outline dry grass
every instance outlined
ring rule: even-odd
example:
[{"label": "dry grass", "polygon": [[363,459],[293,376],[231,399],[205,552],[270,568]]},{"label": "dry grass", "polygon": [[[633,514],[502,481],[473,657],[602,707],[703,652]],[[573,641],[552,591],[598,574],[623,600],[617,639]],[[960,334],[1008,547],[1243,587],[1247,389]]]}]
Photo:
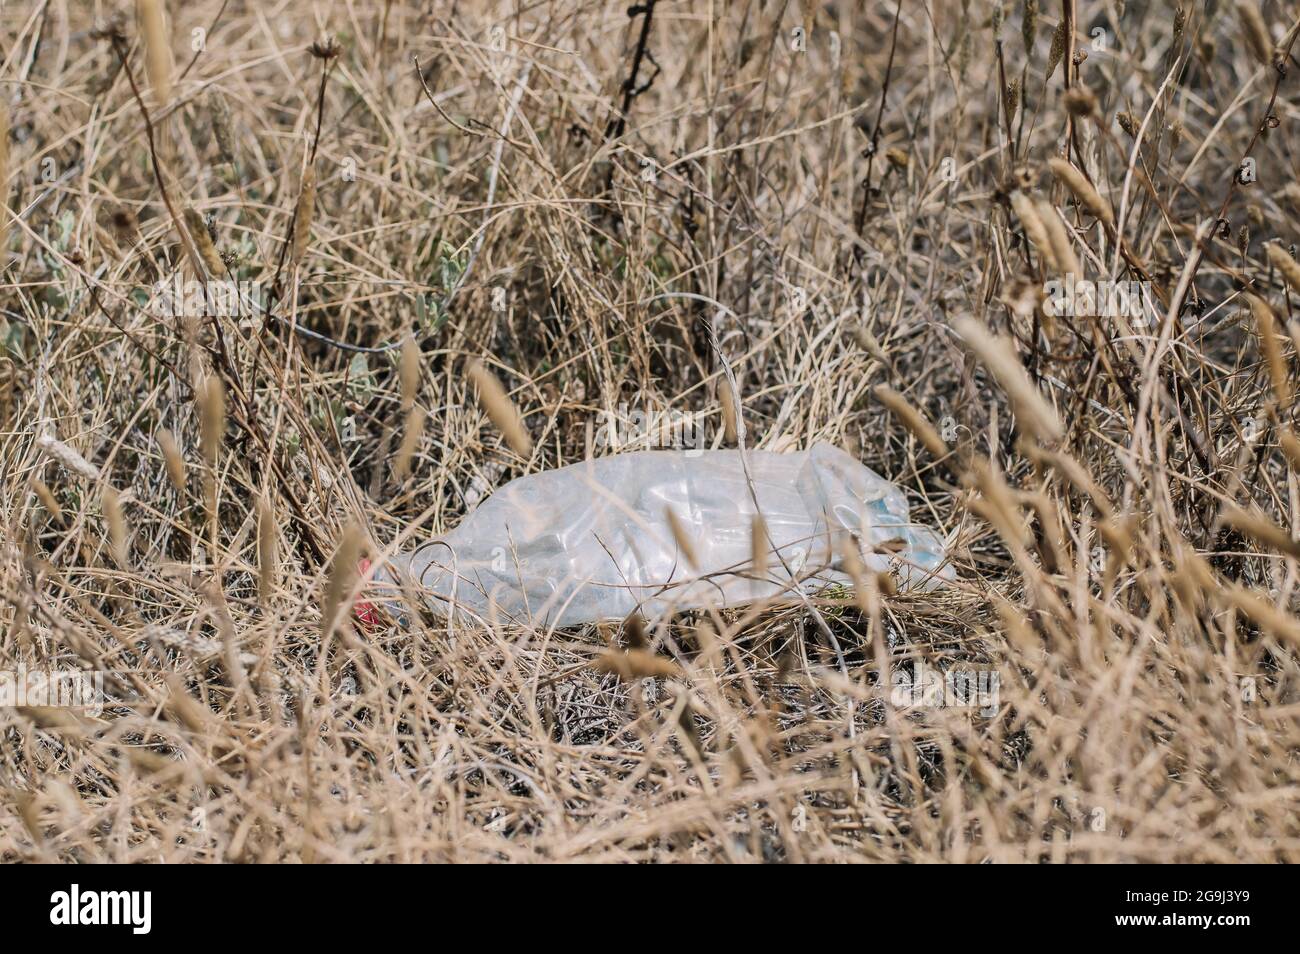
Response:
[{"label": "dry grass", "polygon": [[[1279,861],[1300,857],[1297,482],[1295,260],[1299,206],[1294,7],[1145,3],[910,2],[894,4],[654,3],[650,27],[624,3],[352,2],[166,2],[162,50],[130,4],[18,1],[0,12],[0,108],[9,128],[0,353],[0,668],[107,670],[113,703],[100,714],[36,707],[0,709],[0,860],[304,860]],[[711,441],[777,449],[838,442],[907,488],[917,513],[945,533],[961,581],[934,595],[899,595],[877,580],[814,600],[827,629],[801,604],[682,616],[654,627],[450,629],[432,616],[358,630],[345,610],[360,588],[351,560],[453,527],[471,504],[512,477],[607,452],[590,435],[619,406],[703,414]],[[145,306],[155,282],[210,273],[219,263],[232,278],[263,283],[277,316],[156,315]],[[918,665],[998,671],[998,710],[895,705],[888,687]],[[1141,318],[1045,315],[1043,284],[1077,268],[1090,278],[1150,282]],[[317,336],[388,350],[357,356]]]}]

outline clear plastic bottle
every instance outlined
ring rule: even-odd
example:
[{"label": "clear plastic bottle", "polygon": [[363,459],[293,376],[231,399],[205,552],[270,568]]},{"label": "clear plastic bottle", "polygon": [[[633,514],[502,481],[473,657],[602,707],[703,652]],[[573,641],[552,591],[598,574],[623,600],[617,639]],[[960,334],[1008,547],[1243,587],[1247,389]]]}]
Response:
[{"label": "clear plastic bottle", "polygon": [[[786,594],[797,586],[810,593],[832,584],[852,585],[851,578],[839,569],[846,540],[855,541],[864,564],[872,570],[893,569],[901,585],[928,589],[955,577],[935,532],[910,521],[904,493],[843,451],[821,443],[804,452],[728,451],[655,450],[613,455],[519,478],[496,491],[448,534],[391,559],[384,576],[428,601],[439,614],[534,625],[566,626],[625,617],[635,611],[652,618],[664,613],[707,606],[728,607]],[[766,529],[762,575],[754,569],[753,516],[761,512]],[[668,508],[677,516],[695,563],[682,551],[667,516]]]}]

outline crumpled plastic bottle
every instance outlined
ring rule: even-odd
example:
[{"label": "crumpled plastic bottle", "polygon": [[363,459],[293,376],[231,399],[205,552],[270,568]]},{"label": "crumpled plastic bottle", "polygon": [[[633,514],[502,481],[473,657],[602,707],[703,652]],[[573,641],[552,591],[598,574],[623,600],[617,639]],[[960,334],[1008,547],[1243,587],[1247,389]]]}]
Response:
[{"label": "crumpled plastic bottle", "polygon": [[[955,577],[936,533],[910,521],[904,492],[841,450],[821,442],[803,453],[740,451],[651,450],[602,457],[515,479],[486,499],[452,531],[410,552],[390,558],[384,577],[425,600],[442,616],[561,627],[640,614],[652,619],[669,612],[707,607],[732,607],[767,598],[795,599],[794,586],[809,594],[832,584],[853,585],[850,576],[840,570],[846,538],[855,542],[865,567],[878,571],[892,569],[902,586],[929,589]],[[753,568],[753,515],[760,511],[766,526],[762,576]],[[683,553],[666,515],[670,507],[684,530],[695,565]]]}]

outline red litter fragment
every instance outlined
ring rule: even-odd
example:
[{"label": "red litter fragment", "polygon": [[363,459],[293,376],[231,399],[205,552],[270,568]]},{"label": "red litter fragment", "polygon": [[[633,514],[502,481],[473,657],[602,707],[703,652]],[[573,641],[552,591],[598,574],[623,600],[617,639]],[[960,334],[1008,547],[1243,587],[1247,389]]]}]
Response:
[{"label": "red litter fragment", "polygon": [[[379,612],[371,602],[364,600],[357,600],[353,607],[353,615],[357,622],[366,627],[370,628],[380,626]],[[371,563],[368,559],[362,558],[358,564],[359,577],[367,581]]]}]

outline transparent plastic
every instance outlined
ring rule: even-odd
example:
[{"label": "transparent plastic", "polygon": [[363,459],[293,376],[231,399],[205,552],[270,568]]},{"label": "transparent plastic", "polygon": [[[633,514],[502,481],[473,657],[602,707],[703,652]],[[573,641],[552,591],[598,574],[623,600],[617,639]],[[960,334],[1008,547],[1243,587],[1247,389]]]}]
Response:
[{"label": "transparent plastic", "polygon": [[[708,606],[733,607],[768,598],[796,599],[795,586],[810,594],[833,584],[852,587],[852,579],[840,570],[846,540],[852,540],[868,569],[894,571],[901,585],[928,589],[955,577],[936,533],[910,521],[904,492],[844,452],[824,443],[804,452],[731,451],[652,450],[609,456],[519,478],[493,493],[448,534],[388,561],[387,580],[425,599],[440,615],[559,627],[625,617],[635,611],[651,619],[665,613]],[[766,527],[762,576],[753,567],[753,516],[760,511]],[[696,564],[682,551],[666,514],[672,508]]]}]

